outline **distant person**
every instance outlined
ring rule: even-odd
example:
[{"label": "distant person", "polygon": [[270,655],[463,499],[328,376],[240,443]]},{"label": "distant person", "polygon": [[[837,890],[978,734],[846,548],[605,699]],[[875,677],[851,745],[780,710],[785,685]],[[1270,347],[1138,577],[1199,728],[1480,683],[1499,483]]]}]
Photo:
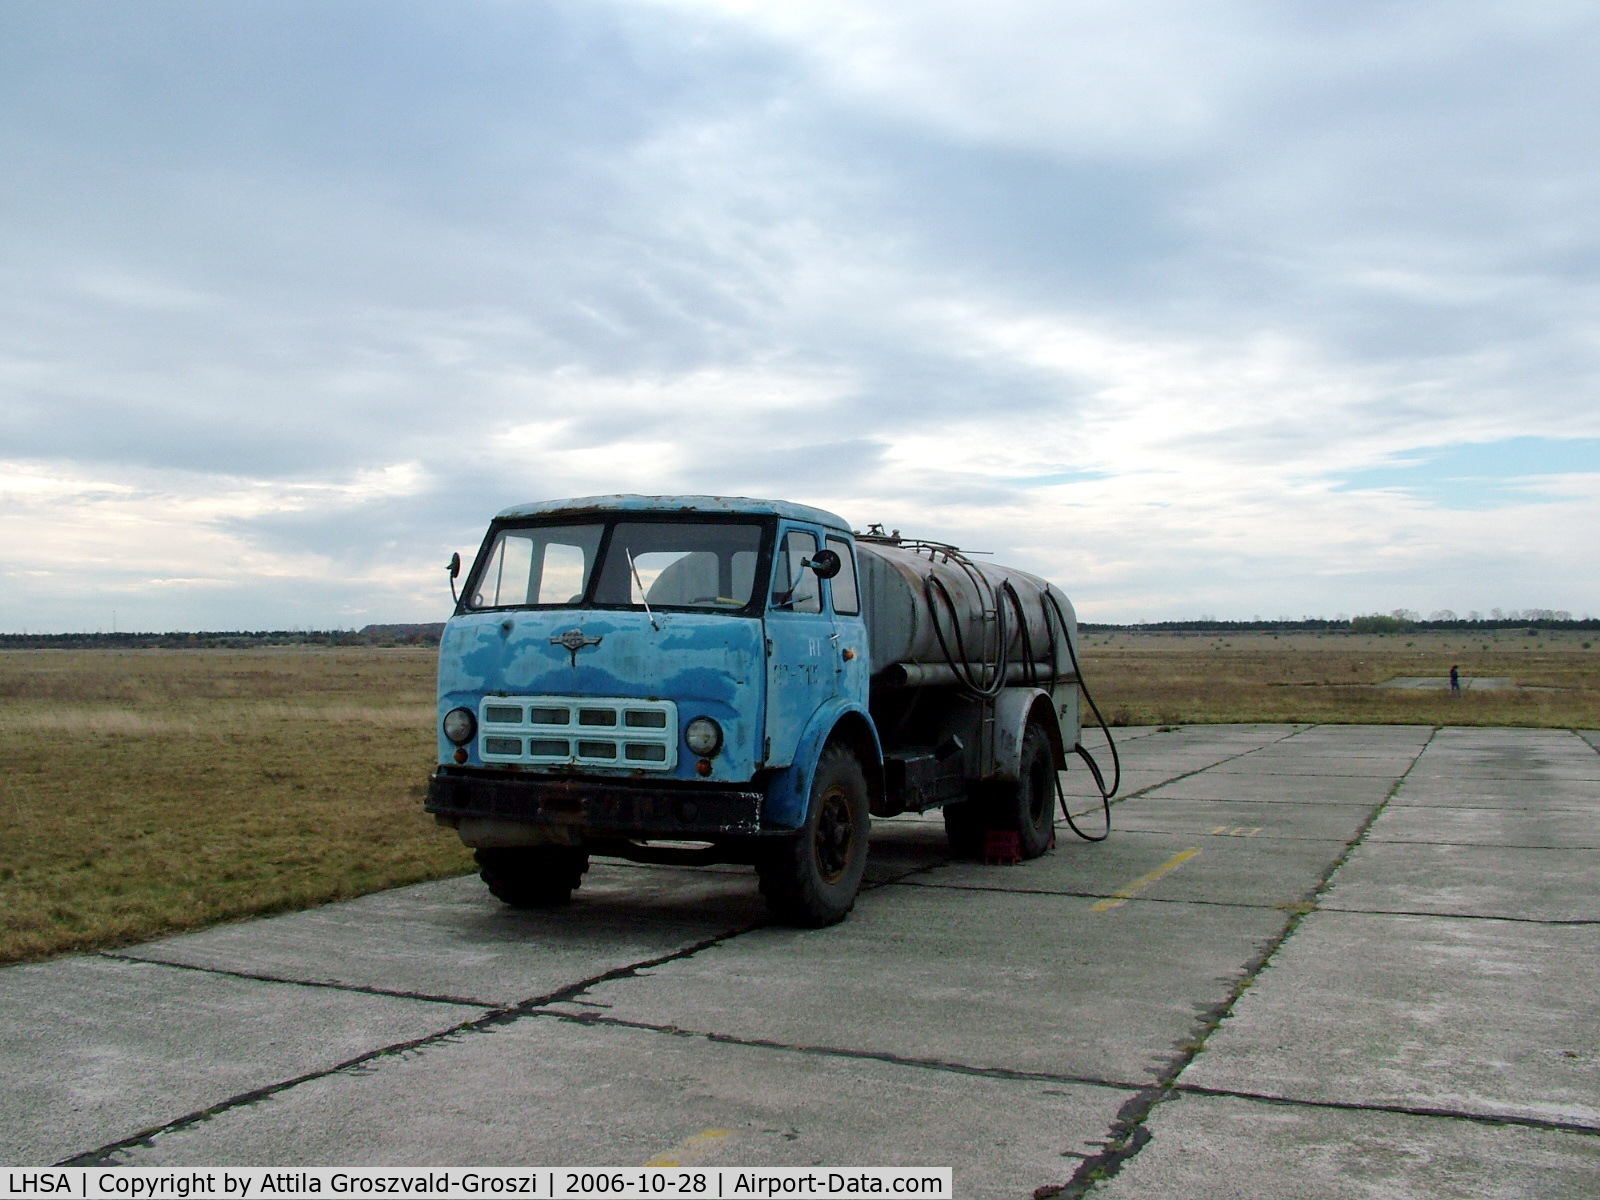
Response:
[{"label": "distant person", "polygon": [[1450,670],[1449,675],[1450,692],[1454,696],[1459,696],[1461,692],[1460,676],[1458,666],[1453,665]]}]

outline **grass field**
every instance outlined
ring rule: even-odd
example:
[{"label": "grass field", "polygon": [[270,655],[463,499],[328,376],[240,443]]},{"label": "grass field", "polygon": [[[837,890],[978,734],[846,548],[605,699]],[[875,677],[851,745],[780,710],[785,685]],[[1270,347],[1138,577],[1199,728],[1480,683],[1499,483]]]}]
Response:
[{"label": "grass field", "polygon": [[453,833],[436,827],[420,806],[434,754],[433,649],[276,650],[258,651],[13,651],[0,655],[0,898],[0,962],[127,942],[236,917],[306,906],[470,869],[470,859]]},{"label": "grass field", "polygon": [[[1086,634],[1082,642],[1085,678],[1105,717],[1114,725],[1238,722],[1309,722],[1600,728],[1600,643],[1591,632],[1502,630],[1478,637],[1439,632],[1384,635],[1314,633],[1198,635],[1185,633]],[[1372,686],[1397,677],[1446,677],[1455,664],[1463,677],[1510,678],[1518,687],[1502,691],[1468,691],[1456,698],[1443,691],[1413,691]]]},{"label": "grass field", "polygon": [[[432,649],[274,649],[262,650],[8,651],[0,654],[0,963],[123,943],[248,915],[297,908],[472,869],[469,854],[420,810],[434,749]],[[1483,639],[1450,635],[1094,635],[1084,637],[1085,674],[1107,717],[1117,724],[1283,721],[1600,727],[1600,651],[1579,635],[1502,633]],[[1371,687],[1393,676],[1443,676],[1455,662],[1466,676],[1508,677],[1538,691],[1470,692],[1460,698]]]}]

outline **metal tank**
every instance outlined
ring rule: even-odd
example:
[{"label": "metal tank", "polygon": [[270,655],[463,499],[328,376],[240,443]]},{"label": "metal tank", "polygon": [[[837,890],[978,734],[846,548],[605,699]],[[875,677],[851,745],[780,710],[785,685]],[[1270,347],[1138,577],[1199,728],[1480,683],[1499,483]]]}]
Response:
[{"label": "metal tank", "polygon": [[[1015,569],[973,560],[955,547],[939,543],[858,535],[857,548],[874,683],[890,687],[963,685],[971,689],[996,689],[1007,684],[1045,683],[1074,677],[1072,654],[1064,642],[1063,631],[1076,650],[1077,629],[1074,610],[1064,594],[1046,580]],[[1004,683],[995,682],[1003,664]]]}]

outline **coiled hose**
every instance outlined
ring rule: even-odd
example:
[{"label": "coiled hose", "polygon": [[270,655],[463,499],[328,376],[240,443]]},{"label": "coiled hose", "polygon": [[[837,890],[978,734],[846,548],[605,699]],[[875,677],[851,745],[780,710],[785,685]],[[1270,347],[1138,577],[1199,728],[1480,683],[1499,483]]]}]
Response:
[{"label": "coiled hose", "polygon": [[1081,742],[1074,748],[1075,753],[1083,759],[1101,795],[1104,820],[1104,830],[1098,835],[1085,834],[1074,820],[1058,775],[1056,779],[1057,796],[1065,819],[1072,832],[1082,840],[1093,842],[1103,841],[1109,836],[1111,825],[1109,801],[1120,787],[1120,758],[1109,728],[1086,684],[1065,617],[1056,598],[1047,586],[1044,593],[1046,626],[1052,634],[1052,664],[1055,660],[1054,627],[1049,618],[1052,610],[1060,624],[1079,687],[1106,738],[1111,753],[1114,769],[1113,784],[1107,789],[1099,764]]},{"label": "coiled hose", "polygon": [[[1037,684],[1035,661],[1021,596],[1008,578],[997,589],[966,557],[952,547],[942,547],[947,562],[954,562],[972,581],[982,603],[986,589],[995,612],[997,643],[992,678],[982,685],[973,677],[972,662],[967,655],[957,606],[943,582],[930,571],[925,578],[924,589],[937,641],[962,690],[977,700],[993,700],[1006,685],[1009,662],[1009,636],[1003,597],[1015,613],[1029,682]],[[1106,738],[1114,768],[1112,784],[1108,790],[1101,767],[1081,741],[1072,749],[1084,762],[1100,793],[1104,818],[1104,830],[1095,836],[1084,832],[1074,820],[1058,774],[1055,781],[1058,801],[1069,829],[1082,840],[1096,842],[1107,839],[1111,825],[1109,802],[1120,787],[1120,758],[1109,727],[1087,687],[1064,613],[1047,583],[1041,597],[1042,614],[1051,639],[1050,658],[1052,672],[1056,671],[1060,653],[1051,612],[1059,623],[1077,683]],[[948,613],[955,645],[953,651],[940,623],[938,599]]]}]

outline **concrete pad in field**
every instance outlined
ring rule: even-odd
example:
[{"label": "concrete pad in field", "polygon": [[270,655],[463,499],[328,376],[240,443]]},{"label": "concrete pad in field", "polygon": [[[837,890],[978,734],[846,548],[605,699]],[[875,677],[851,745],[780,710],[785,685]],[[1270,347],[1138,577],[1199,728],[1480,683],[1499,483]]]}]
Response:
[{"label": "concrete pad in field", "polygon": [[1307,915],[1180,1079],[1184,1084],[1300,1100],[1416,1107],[1600,1126],[1600,927],[1321,911]]},{"label": "concrete pad in field", "polygon": [[1598,752],[1600,752],[1600,731],[1590,730],[1577,731],[1578,735],[1582,738],[1592,747]]},{"label": "concrete pad in field", "polygon": [[[1155,772],[1123,769],[1118,794],[1125,796],[1163,785],[1183,772]],[[1091,775],[1085,770],[1074,767],[1061,776],[1063,791],[1069,797],[1097,797],[1099,793]],[[1115,782],[1108,767],[1103,775],[1109,788]]]},{"label": "concrete pad in field", "polygon": [[1169,768],[1185,772],[1190,772],[1233,761],[1248,761],[1257,755],[1275,750],[1275,745],[1239,745],[1233,746],[1206,747],[1204,753],[1198,752],[1202,747],[1189,752],[1175,752],[1160,755],[1146,754],[1134,759],[1140,765]]},{"label": "concrete pad in field", "polygon": [[242,1093],[337,1064],[388,1045],[426,1037],[482,1015],[477,1008],[282,984],[270,984],[163,966],[89,956],[0,970],[0,1161],[14,1165],[48,1165],[156,1126]]},{"label": "concrete pad in field", "polygon": [[1392,806],[1516,809],[1571,808],[1600,813],[1600,786],[1588,781],[1508,780],[1463,780],[1453,777],[1422,779],[1411,776],[1395,793]]},{"label": "concrete pad in field", "polygon": [[1526,747],[1564,747],[1572,744],[1573,734],[1566,729],[1519,727],[1469,726],[1449,726],[1440,728],[1432,743],[1441,750],[1478,750],[1499,751],[1514,745]]},{"label": "concrete pad in field", "polygon": [[1359,758],[1334,755],[1312,755],[1281,752],[1268,757],[1253,755],[1224,762],[1211,769],[1209,774],[1252,775],[1289,779],[1301,777],[1359,777],[1395,780],[1403,776],[1412,765],[1411,757],[1392,756]]},{"label": "concrete pad in field", "polygon": [[[1157,737],[1128,747],[1126,753],[1121,755],[1125,762],[1192,769],[1241,755],[1259,752],[1264,742],[1182,742],[1169,739],[1169,735],[1158,735]],[[1091,746],[1091,750],[1099,757],[1097,749]]]},{"label": "concrete pad in field", "polygon": [[1324,908],[1371,912],[1413,912],[1552,921],[1600,920],[1600,857],[1590,850],[1530,849],[1499,846],[1368,842],[1359,847],[1340,869],[1322,903]]},{"label": "concrete pad in field", "polygon": [[1345,842],[1355,837],[1375,806],[1284,802],[1239,802],[1146,796],[1113,807],[1114,830],[1200,836],[1218,835],[1304,838]]},{"label": "concrete pad in field", "polygon": [[1284,840],[1245,833],[1235,835],[1195,836],[1122,830],[1103,843],[1091,844],[1062,840],[1055,851],[1012,867],[957,861],[903,880],[907,886],[1020,891],[1107,898],[1126,891],[1142,900],[1202,902],[1214,904],[1289,905],[1307,901],[1346,848],[1346,841]]},{"label": "concrete pad in field", "polygon": [[1595,807],[1464,808],[1390,804],[1376,820],[1367,837],[1368,842],[1422,842],[1578,850],[1600,850],[1600,822]]},{"label": "concrete pad in field", "polygon": [[1358,805],[1368,810],[1383,802],[1392,790],[1397,777],[1327,777],[1207,772],[1153,789],[1145,795],[1153,799],[1177,798],[1197,800],[1211,800],[1341,804]]},{"label": "concrete pad in field", "polygon": [[[1112,726],[1112,732],[1119,744],[1144,738],[1156,733],[1160,727],[1156,726]],[[1093,714],[1086,711],[1084,715],[1083,734],[1084,739],[1104,739],[1104,734],[1094,722]]]},{"label": "concrete pad in field", "polygon": [[278,1165],[290,1162],[368,1166],[565,1164],[627,1167],[664,1159],[690,1166],[926,1165],[954,1167],[959,1195],[1018,1197],[1069,1178],[1081,1155],[1094,1153],[1129,1091],[1050,1081],[1003,1079],[877,1061],[716,1042],[653,1031],[532,1016],[322,1079],[174,1133],[119,1156],[118,1163],[170,1166],[187,1164]]},{"label": "concrete pad in field", "polygon": [[1518,772],[1549,764],[1569,764],[1593,756],[1592,748],[1582,739],[1564,731],[1502,729],[1493,730],[1499,736],[1491,738],[1476,736],[1469,731],[1442,731],[1428,749],[1429,756],[1465,766],[1476,766],[1487,769],[1508,769]]},{"label": "concrete pad in field", "polygon": [[1156,1107],[1145,1126],[1152,1138],[1116,1177],[1091,1193],[1105,1200],[1145,1200],[1157,1196],[1194,1200],[1373,1200],[1377,1199],[1502,1200],[1507,1197],[1538,1197],[1542,1200],[1589,1200],[1600,1194],[1600,1139],[1578,1133],[1381,1112],[1313,1108],[1228,1097],[1181,1095]]},{"label": "concrete pad in field", "polygon": [[1154,1078],[1195,1030],[1199,1014],[1225,997],[1245,965],[1281,930],[1287,915],[1268,908],[1133,903],[1099,914],[1080,898],[892,885],[863,895],[848,923],[817,931],[765,928],[670,963],[594,986],[564,1010],[757,1041],[895,1055],[902,1058],[1139,1084]]},{"label": "concrete pad in field", "polygon": [[[1115,729],[1113,735],[1124,761],[1158,764],[1181,763],[1189,767],[1252,752],[1290,737],[1295,731],[1290,727],[1272,727],[1263,731],[1234,726],[1189,726],[1161,733],[1130,743]],[[1104,737],[1097,731],[1085,733],[1083,741],[1097,758],[1102,756]]]},{"label": "concrete pad in field", "polygon": [[1600,781],[1600,765],[1592,766],[1573,764],[1550,765],[1520,771],[1507,767],[1475,769],[1457,766],[1441,759],[1419,764],[1410,777],[1420,782],[1517,787],[1542,786],[1549,783],[1594,784]]},{"label": "concrete pad in field", "polygon": [[1442,730],[1419,762],[1414,776],[1423,780],[1447,779],[1472,780],[1500,779],[1600,780],[1600,757],[1580,738],[1564,731],[1498,729],[1483,731]]},{"label": "concrete pad in field", "polygon": [[671,953],[764,917],[752,871],[642,869],[596,862],[569,906],[549,911],[516,911],[495,900],[475,875],[413,886],[262,921],[228,925],[140,946],[124,952],[144,959],[284,979],[362,987],[500,1006],[548,994],[627,963]]},{"label": "concrete pad in field", "polygon": [[1409,745],[1420,748],[1434,737],[1435,731],[1431,725],[1379,725],[1350,723],[1338,724],[1325,723],[1303,728],[1296,736],[1295,740],[1306,744],[1329,743],[1354,747],[1365,745],[1382,746]]},{"label": "concrete pad in field", "polygon": [[[1452,685],[1448,676],[1440,677],[1396,677],[1371,686],[1383,689],[1420,690],[1425,691],[1450,691]],[[1491,691],[1514,690],[1518,687],[1511,677],[1475,677],[1459,676],[1457,686],[1460,691]]]}]

